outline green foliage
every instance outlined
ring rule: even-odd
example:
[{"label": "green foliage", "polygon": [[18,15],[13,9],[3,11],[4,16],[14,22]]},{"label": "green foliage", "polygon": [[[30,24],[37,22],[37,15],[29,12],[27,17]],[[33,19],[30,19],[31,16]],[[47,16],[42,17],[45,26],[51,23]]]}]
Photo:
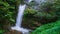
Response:
[{"label": "green foliage", "polygon": [[3,34],[5,31],[4,30],[0,30],[0,34]]},{"label": "green foliage", "polygon": [[60,34],[60,20],[58,20],[58,21],[47,24],[41,26],[35,30],[32,34]]},{"label": "green foliage", "polygon": [[[34,2],[28,3],[31,4],[27,6],[29,7],[25,10],[24,15],[25,16],[31,16],[33,18],[33,17],[37,19],[33,19],[35,20],[40,22],[43,21],[45,18],[45,21],[46,19],[48,23],[49,19],[51,22],[52,18],[54,20],[58,18],[59,20],[60,16],[59,17],[60,13],[60,2],[59,4],[60,1],[58,0],[47,0],[47,2],[44,2],[37,5],[35,1],[35,4]],[[39,8],[35,8],[37,9],[36,11],[33,7],[35,6]],[[31,11],[31,9],[32,9],[32,10]],[[42,19],[43,19],[43,20],[42,20]]]},{"label": "green foliage", "polygon": [[60,26],[55,26],[57,27],[54,27],[50,29],[46,30],[40,33],[43,34],[60,34]]},{"label": "green foliage", "polygon": [[[34,27],[39,27],[35,25],[32,25],[35,23],[31,21],[35,21],[40,24],[40,23],[44,24],[42,23],[49,23],[57,20],[57,17],[59,20],[60,16],[60,2],[59,4],[60,1],[58,0],[47,0],[47,2],[40,3],[38,4],[35,2],[36,3],[32,2],[28,4],[30,5],[27,5],[27,7],[24,13],[24,24],[26,22],[27,24],[27,22],[31,25],[36,26]],[[35,10],[35,7],[39,7],[37,8]],[[30,18],[30,19],[29,20],[29,18]]]},{"label": "green foliage", "polygon": [[[4,0],[0,0],[0,21],[9,20],[10,23],[11,20],[9,19],[13,19],[15,23],[15,18],[14,20],[15,16],[14,18],[15,14],[14,16],[15,12],[15,6],[14,2],[16,1],[10,0],[11,1],[7,0],[3,1]],[[12,22],[13,22],[13,21],[12,20]]]},{"label": "green foliage", "polygon": [[56,2],[52,8],[55,9],[55,12],[58,18],[60,19],[60,15],[59,17],[60,13],[60,2],[59,4],[60,0],[56,0]]},{"label": "green foliage", "polygon": [[27,8],[24,13],[24,17],[26,15],[34,15],[36,12],[36,10],[29,8]]},{"label": "green foliage", "polygon": [[4,32],[3,28],[4,29],[8,28],[6,27],[8,26],[9,28],[9,24],[14,23],[15,23],[15,18],[16,14],[15,9],[15,0],[0,0],[0,30],[1,28],[0,33],[1,34],[5,33]]}]

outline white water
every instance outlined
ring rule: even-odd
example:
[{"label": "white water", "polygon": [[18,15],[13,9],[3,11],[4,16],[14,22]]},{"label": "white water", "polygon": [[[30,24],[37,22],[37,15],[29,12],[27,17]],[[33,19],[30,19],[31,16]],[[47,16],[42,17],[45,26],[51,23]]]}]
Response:
[{"label": "white water", "polygon": [[[23,28],[21,26],[23,15],[26,5],[26,4],[22,5],[19,5],[18,16],[17,15],[16,25],[13,27],[11,27],[12,30],[16,30],[22,32],[24,34],[29,34],[29,32],[30,30]],[[27,1],[30,3],[32,0]]]},{"label": "white water", "polygon": [[19,10],[18,14],[16,24],[16,26],[21,27],[22,20],[25,7],[27,6],[25,5],[20,5],[19,8],[18,12]]}]

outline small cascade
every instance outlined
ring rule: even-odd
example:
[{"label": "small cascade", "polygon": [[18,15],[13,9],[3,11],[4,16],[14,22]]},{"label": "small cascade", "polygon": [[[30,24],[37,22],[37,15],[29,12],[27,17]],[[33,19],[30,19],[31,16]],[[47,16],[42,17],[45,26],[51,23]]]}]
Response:
[{"label": "small cascade", "polygon": [[[26,5],[26,4],[22,5],[19,5],[18,13],[15,26],[10,28],[13,30],[16,30],[22,32],[22,34],[29,34],[29,30],[30,32],[31,30],[23,28],[21,26],[23,15]],[[28,4],[29,3],[33,0],[28,0]]]}]

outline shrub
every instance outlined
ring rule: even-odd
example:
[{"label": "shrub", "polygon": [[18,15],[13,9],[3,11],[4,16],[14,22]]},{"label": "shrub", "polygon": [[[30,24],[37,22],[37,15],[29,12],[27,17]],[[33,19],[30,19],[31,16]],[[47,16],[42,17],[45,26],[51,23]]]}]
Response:
[{"label": "shrub", "polygon": [[47,24],[41,26],[35,30],[32,34],[60,34],[60,20],[58,20],[58,21]]}]

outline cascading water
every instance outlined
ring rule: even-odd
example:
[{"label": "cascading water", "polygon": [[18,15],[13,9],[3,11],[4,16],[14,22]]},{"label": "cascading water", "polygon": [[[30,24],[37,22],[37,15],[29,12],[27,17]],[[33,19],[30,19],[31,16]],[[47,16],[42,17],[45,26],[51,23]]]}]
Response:
[{"label": "cascading water", "polygon": [[[29,34],[29,32],[30,30],[23,28],[21,26],[23,14],[26,6],[26,4],[22,5],[19,5],[18,16],[17,15],[16,25],[13,27],[11,27],[12,30],[16,30],[22,32],[24,34]],[[29,4],[32,0],[28,0]]]},{"label": "cascading water", "polygon": [[23,13],[26,5],[21,5],[20,4],[19,8],[18,12],[19,10],[18,14],[16,24],[16,26],[21,27],[21,25],[20,25],[22,21]]}]

